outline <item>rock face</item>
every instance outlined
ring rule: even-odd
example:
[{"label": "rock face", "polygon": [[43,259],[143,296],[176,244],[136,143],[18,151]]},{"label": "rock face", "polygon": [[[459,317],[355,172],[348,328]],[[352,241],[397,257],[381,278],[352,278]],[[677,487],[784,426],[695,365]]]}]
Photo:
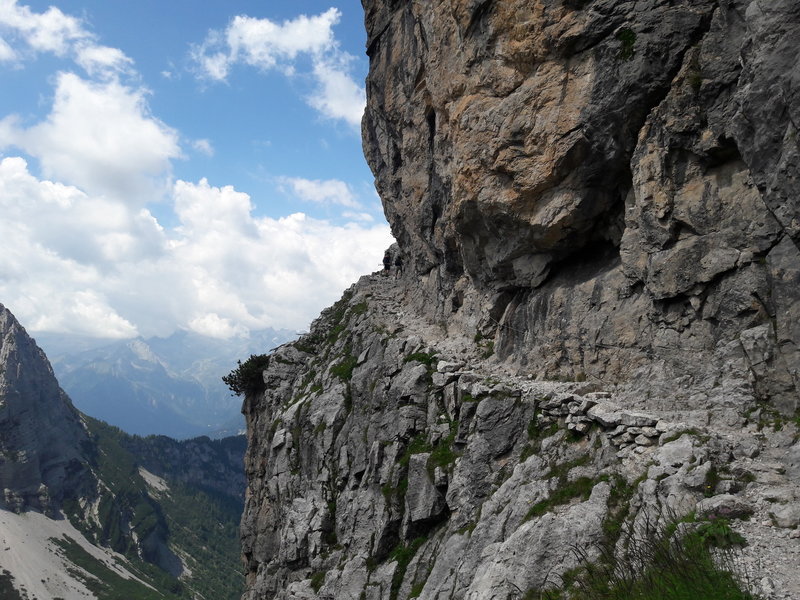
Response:
[{"label": "rock face", "polygon": [[17,511],[32,508],[50,514],[58,510],[65,496],[80,495],[83,488],[92,481],[85,454],[89,437],[75,409],[59,386],[44,354],[7,309],[0,304],[0,487],[4,491],[0,501],[2,508]]},{"label": "rock face", "polygon": [[796,62],[800,9],[795,1],[722,0],[718,2],[671,1],[565,0],[447,0],[440,2],[364,2],[371,64],[363,145],[395,236],[423,284],[414,304],[438,320],[493,336],[502,357],[539,376],[586,376],[639,389],[641,380],[673,392],[680,379],[678,399],[715,403],[735,390],[773,402],[788,414],[797,409],[800,330],[798,326],[799,228],[797,125],[800,121],[800,69]]},{"label": "rock face", "polygon": [[264,374],[265,391],[246,397],[248,489],[242,530],[248,589],[243,600],[276,598],[512,600],[555,585],[576,562],[575,545],[591,560],[614,531],[693,512],[700,518],[726,518],[751,542],[741,556],[762,598],[800,598],[798,540],[798,400],[800,396],[800,149],[797,126],[800,121],[800,6],[792,0],[641,0],[455,0],[364,2],[370,63],[362,139],[389,220],[408,269],[399,279],[368,275],[316,321],[308,335],[275,351]]},{"label": "rock face", "polygon": [[244,404],[249,443],[245,461],[248,487],[241,529],[248,587],[243,600],[322,598],[341,600],[450,599],[512,599],[559,584],[561,575],[578,564],[575,546],[593,558],[614,530],[693,511],[701,518],[728,518],[751,542],[742,557],[765,599],[800,598],[800,577],[793,566],[800,560],[797,523],[799,429],[763,412],[743,416],[735,405],[686,411],[630,409],[622,399],[590,382],[547,382],[505,374],[490,357],[487,342],[447,333],[406,309],[417,289],[381,275],[365,276],[297,342],[277,349],[263,375],[266,391],[248,396]]}]

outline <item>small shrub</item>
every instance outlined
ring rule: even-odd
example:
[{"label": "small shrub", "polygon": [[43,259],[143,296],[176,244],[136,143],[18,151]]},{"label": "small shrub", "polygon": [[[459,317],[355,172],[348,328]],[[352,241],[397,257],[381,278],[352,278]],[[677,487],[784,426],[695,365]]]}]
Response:
[{"label": "small shrub", "polygon": [[314,573],[311,577],[311,586],[315,593],[318,593],[324,583],[326,575],[326,571],[319,571]]},{"label": "small shrub", "polygon": [[707,473],[705,477],[704,487],[703,491],[705,497],[709,497],[713,496],[716,492],[716,488],[719,483],[720,479],[718,471],[716,467],[712,466]]},{"label": "small shrub", "polygon": [[262,354],[260,355],[252,355],[243,363],[241,360],[237,361],[238,366],[227,375],[222,377],[223,382],[227,385],[233,394],[239,396],[247,396],[255,394],[265,389],[263,378],[263,371],[268,367],[270,359],[267,355]]},{"label": "small shrub", "polygon": [[747,545],[746,539],[741,535],[730,528],[729,521],[723,518],[716,518],[702,522],[692,534],[707,547],[723,549],[729,549],[735,547],[742,547]]},{"label": "small shrub", "polygon": [[631,61],[635,53],[634,45],[636,40],[636,33],[629,28],[623,28],[616,34],[616,38],[621,44],[618,54],[618,58],[625,61]]},{"label": "small shrub", "polygon": [[432,449],[427,464],[428,470],[432,477],[436,467],[447,470],[453,465],[460,454],[454,450],[453,445],[458,428],[458,422],[451,423],[451,432],[447,437],[439,441]]},{"label": "small shrub", "polygon": [[429,369],[433,369],[437,358],[437,355],[434,353],[417,352],[408,355],[405,357],[404,362],[410,362],[414,361],[423,364],[429,368]]},{"label": "small shrub", "polygon": [[582,565],[570,578],[565,575],[563,584],[553,591],[567,597],[587,600],[758,600],[749,590],[747,580],[737,571],[735,558],[730,549],[734,545],[741,545],[742,538],[730,530],[726,521],[706,522],[682,535],[677,533],[680,520],[672,519],[665,525],[657,525],[662,519],[646,518],[643,526],[636,531],[627,530],[625,549],[619,553],[614,542],[601,544],[599,560],[590,562],[586,548],[573,548]]}]

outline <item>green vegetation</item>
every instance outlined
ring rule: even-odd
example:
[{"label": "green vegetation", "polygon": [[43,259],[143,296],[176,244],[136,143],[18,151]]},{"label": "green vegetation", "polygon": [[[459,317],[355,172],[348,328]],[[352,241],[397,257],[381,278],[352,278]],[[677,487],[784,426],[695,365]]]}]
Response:
[{"label": "green vegetation", "polygon": [[589,563],[586,553],[580,554],[583,565],[572,587],[574,591],[569,597],[590,600],[634,600],[680,600],[691,599],[716,600],[755,600],[756,596],[747,590],[747,584],[734,567],[732,548],[744,540],[734,534],[725,519],[714,522],[706,522],[676,538],[674,523],[669,527],[659,529],[652,523],[647,523],[638,534],[629,536],[627,548],[621,558],[614,560],[613,548],[602,548],[600,561]]},{"label": "green vegetation", "polygon": [[0,598],[7,600],[25,600],[14,587],[13,583],[14,579],[12,575],[9,571],[5,570],[0,575]]},{"label": "green vegetation", "polygon": [[405,364],[406,363],[414,361],[425,365],[430,369],[435,369],[435,363],[437,359],[437,355],[434,353],[417,352],[407,355],[404,360]]},{"label": "green vegetation", "polygon": [[432,476],[434,471],[438,467],[448,471],[460,454],[454,450],[453,445],[458,428],[458,423],[457,421],[450,424],[450,432],[448,436],[438,441],[435,446],[431,449],[431,453],[427,462],[427,469]]},{"label": "green vegetation", "polygon": [[692,57],[689,63],[689,68],[687,74],[687,81],[695,93],[699,92],[702,86],[702,76],[698,53],[695,53]]},{"label": "green vegetation", "polygon": [[706,474],[704,484],[704,493],[705,497],[710,497],[715,494],[715,490],[720,481],[720,476],[718,471],[716,467],[712,466]]},{"label": "green vegetation", "polygon": [[311,586],[315,593],[318,593],[325,581],[326,571],[319,571],[312,574],[311,578]]},{"label": "green vegetation", "polygon": [[345,382],[349,382],[352,378],[353,371],[357,363],[357,357],[347,354],[346,354],[340,362],[330,367],[330,373]]},{"label": "green vegetation", "polygon": [[406,545],[400,544],[389,554],[389,561],[397,561],[397,567],[393,575],[390,596],[390,600],[396,600],[409,564],[419,549],[428,539],[424,537],[417,537]]},{"label": "green vegetation", "polygon": [[[83,514],[75,499],[67,499],[64,505],[65,512],[72,523],[84,533],[87,537],[122,554],[137,556],[137,545],[131,534],[135,534],[138,539],[145,539],[151,536],[164,539],[167,535],[167,526],[158,502],[149,496],[146,485],[139,473],[135,459],[119,442],[125,434],[119,429],[87,417],[89,428],[96,443],[96,450],[90,456],[93,466],[106,487],[100,494],[98,505],[98,523],[88,523],[83,520]],[[155,560],[154,556],[145,555],[145,560]]]},{"label": "green vegetation", "polygon": [[494,352],[494,341],[486,338],[482,332],[478,331],[474,337],[474,341],[478,347],[481,358],[486,359],[490,357]]},{"label": "green vegetation", "polygon": [[[531,589],[523,598],[531,600],[757,600],[736,567],[735,550],[746,543],[743,537],[732,530],[727,519],[711,518],[696,523],[694,513],[680,519],[665,518],[645,518],[644,523],[635,532],[630,528],[623,533],[621,523],[628,514],[628,502],[641,479],[629,485],[616,475],[611,501],[612,519],[617,523],[609,528],[617,533],[605,536],[599,546],[599,558],[593,561],[589,559],[590,550],[582,547],[573,547],[581,566],[563,574],[561,585],[547,590]],[[618,545],[620,535],[624,535],[624,544]]]},{"label": "green vegetation", "polygon": [[426,434],[424,433],[420,433],[410,440],[404,452],[398,460],[398,464],[403,468],[407,468],[409,464],[411,455],[429,452],[432,448],[428,442]]},{"label": "green vegetation", "polygon": [[345,318],[347,314],[348,305],[354,293],[348,291],[343,294],[342,298],[335,303],[332,307],[323,313],[330,326],[330,330],[325,340],[330,344],[334,343],[346,327],[347,322]]},{"label": "green vegetation", "polygon": [[631,61],[635,53],[634,45],[637,37],[635,32],[629,28],[624,28],[616,33],[616,38],[621,44],[618,54],[618,58],[625,61]]},{"label": "green vegetation", "polygon": [[533,455],[538,453],[541,449],[541,444],[543,440],[556,434],[559,430],[559,424],[555,422],[543,428],[540,428],[539,418],[534,418],[528,423],[527,432],[529,441],[522,450],[520,457],[520,462],[523,462]]},{"label": "green vegetation", "polygon": [[458,422],[454,422],[450,424],[450,432],[447,437],[441,439],[433,446],[427,442],[427,437],[425,433],[421,433],[410,440],[404,452],[398,460],[398,464],[403,468],[407,468],[409,464],[411,456],[415,454],[430,453],[426,466],[431,476],[436,467],[447,469],[454,464],[459,455],[453,448],[453,444],[458,428]]},{"label": "green vegetation", "polygon": [[178,580],[170,577],[162,572],[154,574],[141,571],[134,573],[154,589],[134,579],[126,579],[87,552],[81,545],[66,535],[62,539],[50,538],[52,542],[59,547],[65,558],[80,569],[68,569],[71,575],[82,582],[100,600],[118,600],[122,598],[126,600],[165,600],[191,598]]},{"label": "green vegetation", "polygon": [[239,396],[249,396],[264,390],[263,372],[269,364],[270,357],[263,354],[261,355],[251,355],[244,363],[237,361],[238,366],[227,375],[222,377],[223,382],[227,385],[233,394]]},{"label": "green vegetation", "polygon": [[588,499],[594,486],[601,481],[608,481],[608,476],[593,478],[582,476],[573,481],[569,481],[568,474],[574,468],[588,464],[590,459],[588,455],[583,455],[572,461],[553,466],[546,476],[546,479],[557,478],[556,487],[546,499],[534,504],[525,516],[525,521],[542,515],[550,511],[557,506],[565,504],[576,498]]},{"label": "green vegetation", "polygon": [[[312,331],[302,337],[293,344],[295,348],[308,354],[317,355],[324,347],[328,347],[335,342],[346,327],[346,318],[348,311],[348,305],[353,295],[353,291],[346,291],[340,299],[332,306],[321,313],[320,322]],[[356,309],[366,311],[366,305],[363,309],[356,305]]]},{"label": "green vegetation", "polygon": [[588,499],[594,486],[600,481],[584,476],[582,476],[571,482],[568,481],[556,488],[547,499],[534,504],[526,515],[525,520],[545,514],[557,506],[565,504],[576,498]]},{"label": "green vegetation", "polygon": [[760,403],[757,408],[755,407],[748,411],[747,416],[749,419],[753,419],[753,413],[757,413],[757,424],[759,431],[765,427],[769,427],[778,432],[788,425],[793,425],[796,429],[794,440],[800,439],[800,409],[796,410],[793,415],[785,415],[766,403]]},{"label": "green vegetation", "polygon": [[160,502],[169,527],[169,539],[172,544],[182,549],[190,559],[188,565],[193,575],[188,583],[194,592],[199,592],[203,597],[218,600],[239,600],[244,590],[244,577],[240,565],[239,523],[242,511],[241,501],[212,490],[202,490],[170,482],[170,493],[161,498]]},{"label": "green vegetation", "polygon": [[[201,444],[205,452],[211,451],[220,457],[217,466],[224,463],[229,454],[243,453],[245,441],[240,437],[214,441],[202,438],[180,442],[161,436],[138,437],[128,435],[117,428],[87,417],[88,426],[95,443],[90,457],[93,468],[107,488],[100,494],[98,523],[85,521],[85,514],[74,499],[65,503],[65,511],[73,524],[84,532],[87,538],[120,552],[159,591],[166,590],[174,595],[152,597],[185,598],[176,591],[177,580],[155,566],[157,549],[148,551],[138,545],[134,538],[157,543],[146,546],[153,549],[159,542],[180,549],[192,574],[182,585],[194,595],[217,600],[239,600],[245,583],[240,568],[240,550],[238,529],[242,508],[242,498],[194,485],[180,483],[177,478],[188,466],[179,458],[186,455],[179,451],[182,445]],[[163,475],[169,486],[169,492],[153,496],[138,470],[142,463]],[[139,600],[140,596],[119,593],[115,593],[107,598]],[[212,480],[217,474],[213,469],[204,476]],[[140,551],[147,562],[140,561]],[[204,469],[202,464],[194,469]]]}]

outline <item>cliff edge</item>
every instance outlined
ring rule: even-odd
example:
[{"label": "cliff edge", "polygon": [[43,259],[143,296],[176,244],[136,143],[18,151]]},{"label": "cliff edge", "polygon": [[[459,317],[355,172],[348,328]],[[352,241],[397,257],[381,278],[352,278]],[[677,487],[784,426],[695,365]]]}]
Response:
[{"label": "cliff edge", "polygon": [[792,1],[726,0],[704,3],[681,0],[450,0],[418,2],[364,0],[370,62],[363,132],[364,149],[406,267],[401,277],[365,276],[314,323],[309,334],[271,354],[260,388],[246,396],[248,489],[242,531],[248,589],[243,598],[329,598],[354,600],[532,598],[572,577],[582,563],[621,557],[623,531],[640,531],[654,521],[691,520],[695,528],[723,520],[749,543],[739,555],[753,591],[770,600],[800,598],[800,544],[798,411],[800,364],[800,153],[797,126],[800,121],[800,5]]}]

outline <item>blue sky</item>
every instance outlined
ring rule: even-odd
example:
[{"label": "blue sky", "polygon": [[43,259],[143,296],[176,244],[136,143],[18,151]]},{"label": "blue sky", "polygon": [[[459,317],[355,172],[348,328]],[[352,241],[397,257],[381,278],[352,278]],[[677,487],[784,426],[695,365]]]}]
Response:
[{"label": "blue sky", "polygon": [[179,327],[225,338],[268,326],[301,329],[360,275],[378,268],[383,250],[392,241],[362,153],[359,126],[367,67],[362,8],[357,0],[335,2],[293,1],[203,3],[185,0],[127,2],[94,0],[47,3],[0,0],[0,208],[4,216],[0,226],[0,298],[31,331],[51,331],[108,337],[167,335]]}]

